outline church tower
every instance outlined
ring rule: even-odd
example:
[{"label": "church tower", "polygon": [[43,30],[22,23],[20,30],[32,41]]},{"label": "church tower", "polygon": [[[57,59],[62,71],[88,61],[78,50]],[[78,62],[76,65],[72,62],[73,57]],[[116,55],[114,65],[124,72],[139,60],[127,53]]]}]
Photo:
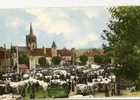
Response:
[{"label": "church tower", "polygon": [[36,37],[33,33],[32,24],[30,24],[30,32],[27,36],[26,34],[26,46],[30,49],[37,48],[37,41]]},{"label": "church tower", "polygon": [[57,56],[57,48],[55,42],[53,40],[52,46],[51,50],[52,48],[52,57]]}]

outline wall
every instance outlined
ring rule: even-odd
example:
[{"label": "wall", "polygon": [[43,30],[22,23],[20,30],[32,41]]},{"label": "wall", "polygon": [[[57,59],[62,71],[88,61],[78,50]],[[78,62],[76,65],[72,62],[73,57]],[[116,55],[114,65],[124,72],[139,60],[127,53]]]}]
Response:
[{"label": "wall", "polygon": [[[41,56],[31,56],[30,55],[29,60],[30,69],[36,68],[37,65],[39,65],[38,61],[40,57],[43,57]],[[46,57],[46,61],[47,59],[50,65],[51,62],[51,57]]]}]

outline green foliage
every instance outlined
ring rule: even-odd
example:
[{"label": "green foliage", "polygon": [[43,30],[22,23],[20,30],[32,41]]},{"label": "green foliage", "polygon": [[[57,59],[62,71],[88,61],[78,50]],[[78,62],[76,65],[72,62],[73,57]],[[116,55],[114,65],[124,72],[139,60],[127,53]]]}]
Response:
[{"label": "green foliage", "polygon": [[[42,87],[38,86],[40,87],[37,89],[36,88],[35,94],[35,98],[38,99],[44,98],[47,97],[47,93],[46,92],[48,91],[44,91]],[[24,100],[30,100],[30,96],[32,93],[31,86],[27,87],[29,88],[25,87],[25,95]]]},{"label": "green foliage", "polygon": [[11,46],[10,52],[12,53],[16,53],[16,47]]},{"label": "green foliage", "polygon": [[106,64],[111,63],[111,57],[108,55],[104,55],[103,58],[103,63],[105,63]]},{"label": "green foliage", "polygon": [[25,54],[21,54],[23,55],[19,55],[19,64],[24,64],[29,65],[29,57]]},{"label": "green foliage", "polygon": [[55,65],[59,65],[61,60],[61,58],[57,56],[54,56],[51,61],[53,61],[51,62]]},{"label": "green foliage", "polygon": [[125,77],[127,79],[131,80],[135,82],[139,77],[140,69],[140,31],[140,7],[138,6],[128,6],[130,7],[124,6],[126,7],[123,6],[119,7],[114,7],[109,9],[109,10],[111,14],[111,19],[108,25],[109,30],[104,30],[104,34],[102,37],[108,42],[108,46],[110,49],[110,54],[114,59],[114,61],[116,65],[118,64],[122,67],[120,67],[115,71],[117,75]]},{"label": "green foliage", "polygon": [[64,98],[68,97],[68,93],[66,91],[64,87],[60,86],[55,86],[57,87],[50,87],[47,89],[48,93],[49,98],[50,97],[59,98]]},{"label": "green foliage", "polygon": [[14,65],[14,60],[12,59],[10,59],[10,64],[13,65]]},{"label": "green foliage", "polygon": [[46,92],[48,91],[44,91],[44,89],[43,88],[39,86],[39,88],[40,89],[36,90],[35,94],[36,98],[44,98],[48,95],[46,95],[47,93]]},{"label": "green foliage", "polygon": [[82,65],[85,65],[88,60],[88,57],[85,55],[81,55],[80,57],[80,61]]},{"label": "green foliage", "polygon": [[95,55],[94,60],[95,63],[100,64],[106,64],[111,63],[111,58],[107,55]]},{"label": "green foliage", "polygon": [[100,64],[104,63],[103,62],[103,57],[100,55],[96,55],[94,58],[94,62]]},{"label": "green foliage", "polygon": [[45,57],[40,57],[38,61],[40,66],[48,66],[48,63]]}]

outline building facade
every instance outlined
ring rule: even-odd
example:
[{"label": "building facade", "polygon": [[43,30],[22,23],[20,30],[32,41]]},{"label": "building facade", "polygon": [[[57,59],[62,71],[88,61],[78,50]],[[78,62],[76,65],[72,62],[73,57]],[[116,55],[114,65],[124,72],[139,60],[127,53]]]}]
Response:
[{"label": "building facade", "polygon": [[[62,49],[58,49],[56,44],[54,40],[52,43],[52,46],[49,48],[44,47],[40,48],[37,47],[37,38],[34,33],[33,31],[32,24],[30,24],[30,27],[29,34],[26,35],[26,45],[24,46],[14,46],[15,48],[15,52],[12,53],[12,58],[14,62],[13,64],[18,67],[19,61],[18,63],[18,58],[23,55],[26,55],[29,59],[29,64],[27,65],[28,69],[32,69],[39,65],[39,58],[41,57],[45,57],[48,63],[51,64],[51,61],[52,57],[57,56],[61,57],[61,63],[62,65],[67,64],[76,64],[74,63],[79,62],[79,58],[81,55],[85,55],[88,56],[89,60],[88,63],[93,63],[94,61],[94,57],[96,54],[97,53],[93,50],[87,49],[78,49],[72,48],[71,50],[69,49],[64,48]],[[20,64],[22,64],[21,62]]]},{"label": "building facade", "polygon": [[31,23],[30,26],[30,31],[28,35],[26,35],[26,48],[27,46],[30,50],[31,49],[37,48],[37,39],[33,32],[32,25]]},{"label": "building facade", "polygon": [[11,71],[11,66],[12,68],[11,63],[11,55],[9,50],[6,50],[6,48],[0,47],[0,72],[6,72]]}]

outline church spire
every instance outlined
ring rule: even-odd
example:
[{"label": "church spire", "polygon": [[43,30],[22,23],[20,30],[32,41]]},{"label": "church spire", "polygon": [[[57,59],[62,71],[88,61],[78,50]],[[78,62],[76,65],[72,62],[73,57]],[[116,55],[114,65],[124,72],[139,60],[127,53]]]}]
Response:
[{"label": "church spire", "polygon": [[32,23],[30,23],[30,35],[33,35]]},{"label": "church spire", "polygon": [[56,48],[56,45],[54,41],[53,40],[52,47],[52,48]]},{"label": "church spire", "polygon": [[26,46],[31,49],[33,48],[37,48],[37,40],[35,35],[33,34],[32,23],[30,23],[30,30],[28,35],[26,35]]}]

